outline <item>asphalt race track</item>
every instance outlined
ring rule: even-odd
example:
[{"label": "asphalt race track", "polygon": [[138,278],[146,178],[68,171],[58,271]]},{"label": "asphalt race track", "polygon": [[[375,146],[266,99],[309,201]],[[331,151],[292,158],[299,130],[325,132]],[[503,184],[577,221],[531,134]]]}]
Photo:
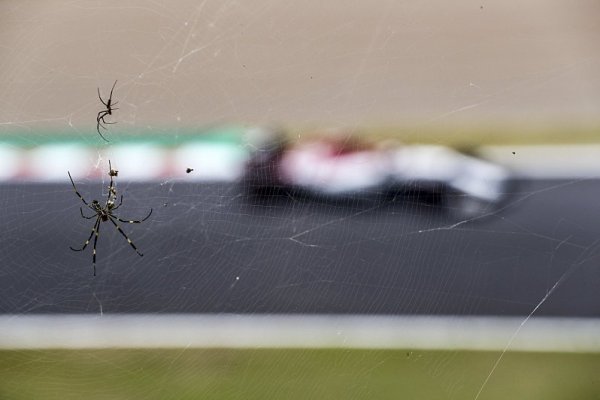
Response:
[{"label": "asphalt race track", "polygon": [[[139,184],[118,183],[125,199],[119,215],[123,218],[141,219],[151,206],[155,213],[141,225],[122,226],[145,256],[139,258],[109,222],[101,225],[96,278],[92,274],[92,245],[83,252],[73,252],[68,248],[81,246],[92,229],[93,221],[80,218],[79,202],[66,179],[64,184],[5,184],[0,187],[0,312],[7,314],[71,313],[302,313],[528,315],[547,297],[534,314],[540,316],[600,316],[600,193],[600,180],[520,181],[500,210],[470,222],[453,215],[444,205],[436,206],[417,197],[392,197],[377,201],[355,198],[342,202],[310,200],[282,194],[255,201],[234,184],[194,184],[174,182]],[[88,201],[101,187],[99,182],[85,181],[77,185]]]}]

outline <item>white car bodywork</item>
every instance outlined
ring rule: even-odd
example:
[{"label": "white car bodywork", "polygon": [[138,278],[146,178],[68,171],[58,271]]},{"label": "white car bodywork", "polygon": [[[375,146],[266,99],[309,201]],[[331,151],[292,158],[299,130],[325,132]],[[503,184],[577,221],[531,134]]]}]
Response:
[{"label": "white car bodywork", "polygon": [[502,167],[484,160],[463,154],[446,147],[429,145],[407,146],[392,152],[392,176],[401,183],[410,180],[425,182],[444,182],[450,187],[462,193],[487,201],[495,201],[502,197],[506,181],[509,177],[509,173]]},{"label": "white car bodywork", "polygon": [[367,201],[389,198],[396,199],[398,195],[412,196],[417,195],[420,200],[440,204],[446,210],[459,216],[469,218],[493,212],[506,197],[511,175],[504,167],[476,157],[464,154],[447,147],[436,145],[402,145],[389,142],[370,144],[349,136],[323,136],[319,138],[292,143],[286,140],[286,135],[280,132],[261,131],[249,136],[250,157],[247,161],[243,181],[252,198],[270,196],[279,193],[325,197],[335,200],[352,199]]},{"label": "white car bodywork", "polygon": [[381,186],[387,179],[387,171],[389,167],[389,162],[373,151],[356,151],[341,155],[335,153],[334,149],[324,143],[315,142],[295,147],[287,152],[282,159],[280,168],[283,180],[297,186],[317,192],[329,194],[342,194],[362,191]]},{"label": "white car bodywork", "polygon": [[313,142],[291,148],[281,159],[280,170],[284,181],[301,188],[320,193],[332,195],[341,195],[378,188],[385,185],[398,186],[413,182],[418,182],[423,185],[443,183],[458,192],[486,201],[495,201],[502,197],[505,183],[509,176],[508,172],[502,167],[474,157],[468,156],[442,146],[422,145],[404,146],[393,149],[377,150],[362,150],[340,153],[327,142]]}]

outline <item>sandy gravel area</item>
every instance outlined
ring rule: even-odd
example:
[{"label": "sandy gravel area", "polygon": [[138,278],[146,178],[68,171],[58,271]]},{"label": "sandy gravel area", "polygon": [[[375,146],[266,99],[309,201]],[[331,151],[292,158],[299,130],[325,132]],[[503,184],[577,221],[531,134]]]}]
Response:
[{"label": "sandy gravel area", "polygon": [[100,107],[95,88],[99,87],[105,96],[116,78],[119,129],[152,129],[159,126],[182,128],[232,121],[246,123],[294,123],[324,125],[415,124],[423,126],[460,123],[516,121],[523,122],[597,122],[600,105],[600,19],[600,3],[594,0],[542,0],[493,2],[482,0],[394,2],[301,1],[132,1],[32,1],[12,0],[0,2],[0,133],[21,128],[32,130],[51,127],[61,131],[95,129],[95,117]]}]

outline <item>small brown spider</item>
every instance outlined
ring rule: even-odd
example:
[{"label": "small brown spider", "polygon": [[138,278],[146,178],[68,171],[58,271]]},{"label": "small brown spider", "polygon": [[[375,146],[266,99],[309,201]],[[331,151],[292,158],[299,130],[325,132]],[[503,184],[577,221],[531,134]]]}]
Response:
[{"label": "small brown spider", "polygon": [[116,79],[111,89],[110,94],[108,99],[105,103],[100,94],[99,88],[97,88],[99,98],[101,102],[107,109],[98,112],[97,117],[97,132],[106,142],[110,142],[100,133],[100,127],[107,129],[103,124],[113,124],[117,122],[106,122],[104,118],[108,115],[112,117],[112,111],[119,109],[112,106],[117,104],[117,102],[112,102],[113,91],[116,85],[117,81]]}]

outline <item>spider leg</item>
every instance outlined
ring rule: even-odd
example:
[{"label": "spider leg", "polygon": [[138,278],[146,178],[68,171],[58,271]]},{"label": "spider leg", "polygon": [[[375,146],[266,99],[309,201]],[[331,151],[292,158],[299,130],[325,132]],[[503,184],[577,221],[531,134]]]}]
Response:
[{"label": "spider leg", "polygon": [[112,211],[113,210],[116,210],[117,209],[122,205],[123,199],[123,195],[121,195],[120,198],[120,202],[117,206],[113,207]]},{"label": "spider leg", "polygon": [[110,109],[111,112],[107,111],[109,110],[102,111],[103,115],[101,117],[97,118],[103,122],[103,123],[108,124],[113,124],[117,122],[106,122],[104,118],[108,115],[112,115],[111,111],[117,110],[120,108]]},{"label": "spider leg", "polygon": [[97,121],[97,131],[98,133],[104,141],[109,142],[109,140],[104,137],[100,131],[100,127],[103,127],[101,128],[106,129],[105,127],[101,125],[100,120],[100,118],[98,118]]},{"label": "spider leg", "polygon": [[109,219],[121,234],[127,241],[136,252],[139,256],[143,256],[143,254],[139,252],[137,248],[134,244],[128,237],[120,227],[114,220],[112,216],[109,216]]},{"label": "spider leg", "polygon": [[116,85],[117,81],[116,79],[111,89],[108,102],[110,102],[112,99],[113,91]]},{"label": "spider leg", "polygon": [[[104,118],[108,115],[110,115],[111,114],[105,111],[104,110],[104,115],[103,115],[96,120],[103,129],[108,129],[105,127],[101,125],[103,124],[116,124],[116,122],[106,122]],[[100,122],[101,120],[101,124]]]},{"label": "spider leg", "polygon": [[82,251],[86,248],[90,241],[93,235],[96,234],[97,237],[98,235],[100,221],[100,217],[98,217],[93,227],[89,237],[88,238],[80,249],[76,249],[70,246],[71,251]]},{"label": "spider leg", "polygon": [[114,215],[112,216],[121,222],[132,224],[138,224],[143,222],[149,218],[152,213],[152,209],[150,209],[150,213],[144,218],[141,220],[124,220]]},{"label": "spider leg", "polygon": [[97,88],[98,94],[98,96],[103,105],[108,106],[107,103],[105,103],[101,97],[100,93],[99,88]]},{"label": "spider leg", "polygon": [[86,219],[91,219],[98,216],[96,215],[98,214],[93,215],[89,217],[84,215],[82,209],[82,207],[80,207],[80,212],[82,217]]},{"label": "spider leg", "polygon": [[111,142],[103,136],[100,132],[98,128],[97,131],[98,133],[104,141],[109,142]]},{"label": "spider leg", "polygon": [[[105,110],[100,112],[99,112],[97,116],[97,123],[101,125],[103,124],[107,124],[108,122],[105,121],[105,117],[110,114]],[[102,127],[105,129],[107,128]]]},{"label": "spider leg", "polygon": [[107,110],[103,110],[99,112],[98,111],[97,117],[97,121],[102,120],[103,120],[104,117],[108,114]]},{"label": "spider leg", "polygon": [[86,206],[90,207],[88,203],[78,191],[71,176],[69,171],[68,170],[68,174],[75,192],[76,194],[82,201]]},{"label": "spider leg", "polygon": [[95,230],[96,234],[94,241],[93,250],[93,271],[94,271],[93,275],[96,276],[96,252],[97,242],[99,235],[99,230],[101,223],[101,218],[99,215],[96,231]]}]

